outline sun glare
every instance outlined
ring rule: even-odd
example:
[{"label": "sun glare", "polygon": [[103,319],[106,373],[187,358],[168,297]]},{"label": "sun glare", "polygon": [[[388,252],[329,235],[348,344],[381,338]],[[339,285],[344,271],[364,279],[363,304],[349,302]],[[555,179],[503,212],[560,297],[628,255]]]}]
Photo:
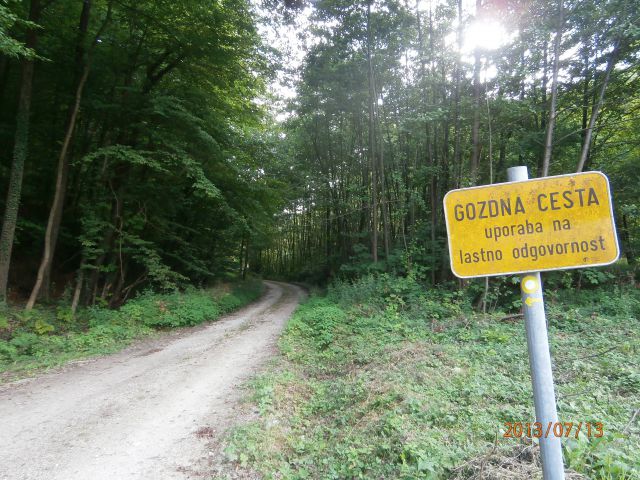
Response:
[{"label": "sun glare", "polygon": [[494,50],[502,46],[509,41],[510,36],[504,27],[498,22],[494,20],[483,20],[471,23],[465,30],[464,35],[463,50],[467,53],[471,53],[477,48],[485,50]]}]

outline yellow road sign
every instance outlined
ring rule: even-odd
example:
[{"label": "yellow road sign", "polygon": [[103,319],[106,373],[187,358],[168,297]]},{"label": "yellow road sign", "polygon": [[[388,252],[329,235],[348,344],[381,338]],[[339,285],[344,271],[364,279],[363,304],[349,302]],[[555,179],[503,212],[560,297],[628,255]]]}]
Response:
[{"label": "yellow road sign", "polygon": [[582,173],[461,189],[448,192],[443,201],[448,237],[451,268],[456,276],[465,278],[584,267],[610,264],[618,260],[619,252],[608,180],[601,172]]}]

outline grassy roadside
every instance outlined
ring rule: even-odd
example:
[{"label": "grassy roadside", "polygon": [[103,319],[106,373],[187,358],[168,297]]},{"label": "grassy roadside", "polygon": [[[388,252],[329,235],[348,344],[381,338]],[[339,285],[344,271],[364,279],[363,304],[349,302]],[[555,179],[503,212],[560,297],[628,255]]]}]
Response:
[{"label": "grassy roadside", "polygon": [[5,310],[0,317],[0,382],[22,377],[42,369],[61,365],[71,360],[118,351],[137,339],[168,328],[191,326],[214,320],[225,314],[251,302],[259,297],[263,288],[260,280],[248,280],[206,290],[195,289],[167,294],[144,294],[130,301],[118,310],[112,310],[102,307],[93,307],[79,311],[76,316],[72,316],[67,306],[38,309],[28,312],[16,309]]},{"label": "grassy roadside", "polygon": [[[410,279],[395,279],[383,276],[331,287],[326,297],[314,296],[297,310],[280,342],[282,355],[276,366],[252,382],[252,401],[260,413],[257,419],[237,428],[229,437],[225,453],[234,470],[257,472],[268,479],[425,478],[538,478],[535,465],[512,454],[535,451],[520,440],[503,438],[504,422],[531,422],[534,416],[523,320],[505,321],[502,314],[482,319],[472,315],[468,300],[458,293],[425,290]],[[590,479],[640,479],[640,427],[638,421],[629,423],[635,409],[640,408],[640,292],[608,288],[583,291],[568,290],[549,296],[548,313],[561,421],[604,423],[604,437],[590,438],[583,432],[564,441],[566,465]]]}]

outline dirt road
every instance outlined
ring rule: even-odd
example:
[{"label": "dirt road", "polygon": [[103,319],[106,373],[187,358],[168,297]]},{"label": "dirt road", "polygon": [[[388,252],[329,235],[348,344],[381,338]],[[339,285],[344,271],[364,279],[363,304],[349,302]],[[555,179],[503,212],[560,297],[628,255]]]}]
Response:
[{"label": "dirt road", "polygon": [[0,386],[0,479],[59,480],[110,480],[211,478],[208,466],[212,459],[208,446],[225,429],[233,423],[235,407],[240,393],[237,388],[273,353],[276,337],[304,293],[296,286],[266,281],[267,291],[261,300],[210,325],[173,334],[129,348],[121,353],[76,364],[56,373],[47,374],[37,378]]}]

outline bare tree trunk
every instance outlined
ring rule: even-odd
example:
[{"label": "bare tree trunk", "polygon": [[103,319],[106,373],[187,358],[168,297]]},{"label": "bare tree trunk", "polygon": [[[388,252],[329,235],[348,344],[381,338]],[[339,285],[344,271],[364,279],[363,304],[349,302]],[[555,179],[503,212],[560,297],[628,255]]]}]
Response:
[{"label": "bare tree trunk", "polygon": [[121,295],[123,291],[128,272],[128,268],[129,262],[127,257],[124,261],[121,259],[119,275],[117,275],[117,279],[115,282],[115,287],[112,295],[109,301],[109,308],[115,308],[122,305]]},{"label": "bare tree trunk", "polygon": [[454,144],[453,161],[454,167],[458,172],[456,186],[460,188],[462,167],[460,145],[461,130],[460,113],[460,83],[462,66],[460,58],[462,47],[462,0],[457,0],[458,21],[458,25],[456,42],[458,51],[456,57],[455,83],[454,96]]},{"label": "bare tree trunk", "polygon": [[563,8],[562,1],[559,3],[558,24],[554,42],[554,56],[553,71],[551,91],[551,104],[549,109],[544,152],[541,175],[543,177],[548,175],[553,145],[553,136],[557,111],[557,96],[558,82],[559,62],[560,50],[564,20],[563,17]]},{"label": "bare tree trunk", "polygon": [[439,207],[437,199],[438,198],[437,187],[437,177],[435,170],[437,163],[434,151],[436,150],[433,144],[435,141],[436,132],[434,130],[433,135],[429,136],[434,140],[428,139],[428,152],[430,159],[430,164],[433,169],[431,176],[430,189],[430,201],[431,205],[430,214],[430,231],[431,253],[431,281],[432,285],[436,285],[436,276],[437,272],[438,258],[436,253],[437,249],[437,239],[436,235],[437,221],[437,211]]},{"label": "bare tree trunk", "polygon": [[75,315],[78,307],[84,284],[84,279],[85,271],[84,267],[85,263],[83,259],[78,270],[76,285],[73,296],[72,300],[71,309],[73,315]]},{"label": "bare tree trunk", "polygon": [[[441,173],[437,173],[439,165],[437,139],[438,132],[437,123],[434,122],[432,129],[428,129],[433,133],[427,137],[428,147],[429,162],[432,169],[430,185],[430,201],[431,205],[430,220],[430,235],[432,258],[431,279],[432,285],[436,285],[439,260],[437,253],[437,234],[436,236],[439,205],[438,198],[438,177]],[[432,8],[430,3],[429,14],[429,48],[430,52],[435,52]],[[430,64],[430,71],[434,86],[436,85],[437,78],[433,55],[432,53]],[[437,89],[433,88],[431,104],[437,104]]]},{"label": "bare tree trunk", "polygon": [[[380,148],[379,157],[380,179],[380,200],[382,209],[383,231],[383,240],[385,256],[385,261],[388,262],[390,254],[390,232],[389,195],[387,189],[385,173],[384,152],[384,135],[380,134]],[[375,117],[377,121],[381,117],[377,115]]]},{"label": "bare tree trunk", "polygon": [[605,92],[609,82],[612,71],[616,63],[620,49],[620,41],[619,38],[609,56],[604,78],[600,90],[597,102],[593,106],[588,126],[584,135],[584,139],[581,154],[577,168],[577,172],[582,172],[585,166],[589,154],[593,130],[604,101]]},{"label": "bare tree trunk", "polygon": [[589,103],[589,90],[591,77],[590,72],[590,59],[589,61],[590,49],[586,46],[587,42],[584,38],[582,41],[585,45],[583,54],[584,70],[584,78],[582,96],[582,130],[581,135],[582,143],[583,145],[585,140],[589,117],[588,107]]},{"label": "bare tree trunk", "polygon": [[[493,182],[493,152],[492,129],[492,119],[490,105],[488,96],[486,96],[486,101],[488,124],[489,148],[488,158],[489,168],[489,183],[492,184]],[[482,308],[483,314],[487,314],[487,302],[490,286],[490,281],[489,277],[485,277],[484,287],[484,291],[482,299]]]},{"label": "bare tree trunk", "polygon": [[[548,109],[548,97],[547,93],[548,87],[548,68],[549,64],[548,59],[549,54],[548,49],[548,42],[545,34],[544,38],[543,55],[542,65],[543,63],[543,70],[541,84],[541,96],[540,103],[541,107],[539,128],[546,133],[547,129]],[[537,176],[541,178],[543,169],[544,145],[541,154],[537,160]],[[534,83],[533,88],[534,98],[538,99]],[[538,126],[538,116],[536,114],[535,116],[536,131]]]},{"label": "bare tree trunk", "polygon": [[[481,62],[479,49],[476,48],[474,55],[473,86],[474,104],[474,111],[472,127],[472,145],[471,168],[471,181],[473,185],[477,185],[480,159],[480,143],[479,138],[480,116],[480,97],[481,93],[480,82],[480,76]],[[478,5],[481,2],[478,0]]]},{"label": "bare tree trunk", "polygon": [[[16,119],[16,126],[13,155],[13,160],[10,173],[9,184],[2,228],[0,235],[0,303],[6,302],[9,271],[18,213],[20,201],[25,161],[28,153],[30,113],[34,67],[34,61],[30,59],[22,59],[21,83],[18,108]],[[29,20],[34,23],[39,22],[41,11],[40,0],[31,0]],[[27,48],[35,49],[38,41],[38,31],[35,27],[28,30],[25,44]]]},{"label": "bare tree trunk", "polygon": [[7,56],[0,56],[0,104],[2,104],[3,99],[9,75],[11,65],[10,60]]},{"label": "bare tree trunk", "polygon": [[243,262],[244,256],[244,247],[245,241],[244,234],[241,239],[241,241],[239,253],[239,263],[238,268],[239,266],[239,272],[241,276],[243,275],[244,261]]},{"label": "bare tree trunk", "polygon": [[249,239],[247,239],[243,264],[242,275],[242,280],[246,279],[246,277],[249,265],[249,248],[250,244]]},{"label": "bare tree trunk", "polygon": [[[481,93],[480,77],[481,65],[480,49],[476,47],[474,53],[473,84],[473,99],[474,111],[472,127],[472,145],[471,168],[471,181],[473,185],[477,185],[480,159],[480,143],[479,138],[480,116],[481,103],[480,99]],[[476,0],[476,18],[479,18],[482,7],[482,0]]]},{"label": "bare tree trunk", "polygon": [[368,73],[369,101],[368,109],[369,111],[369,161],[371,168],[371,195],[372,199],[371,214],[371,250],[373,263],[377,263],[378,259],[378,240],[377,236],[378,220],[377,167],[376,157],[375,120],[374,102],[376,102],[374,83],[374,72],[371,49],[372,39],[370,20],[371,14],[371,0],[367,4],[367,51]]},{"label": "bare tree trunk", "polygon": [[[48,279],[50,274],[62,217],[69,170],[69,153],[76,125],[83,93],[90,70],[90,63],[88,58],[89,52],[85,52],[84,44],[89,22],[91,7],[91,0],[84,0],[80,21],[79,36],[77,43],[76,64],[79,73],[74,102],[70,110],[68,125],[59,157],[58,162],[55,191],[45,233],[44,251],[34,286],[26,306],[27,311],[32,309],[36,302],[44,285],[48,288]],[[111,7],[110,5],[107,15],[92,44],[96,43],[110,19]]]},{"label": "bare tree trunk", "polygon": [[[85,59],[85,51],[84,44],[89,24],[91,5],[91,0],[83,0],[83,7],[81,11],[80,20],[78,28],[78,37],[76,41],[75,64],[75,73],[73,85],[77,86],[84,73]],[[44,272],[44,277],[40,291],[39,296],[45,300],[49,300],[51,280],[51,274],[52,262],[50,262]],[[57,242],[59,227],[61,220],[61,213],[57,220],[57,225],[54,225],[54,233],[51,247],[51,251],[55,252]],[[68,119],[73,114],[74,104],[72,103],[67,114]],[[66,187],[69,168],[67,164],[66,170],[64,190],[66,193]],[[52,134],[52,143],[54,139]],[[63,148],[65,148],[64,141]]]}]

